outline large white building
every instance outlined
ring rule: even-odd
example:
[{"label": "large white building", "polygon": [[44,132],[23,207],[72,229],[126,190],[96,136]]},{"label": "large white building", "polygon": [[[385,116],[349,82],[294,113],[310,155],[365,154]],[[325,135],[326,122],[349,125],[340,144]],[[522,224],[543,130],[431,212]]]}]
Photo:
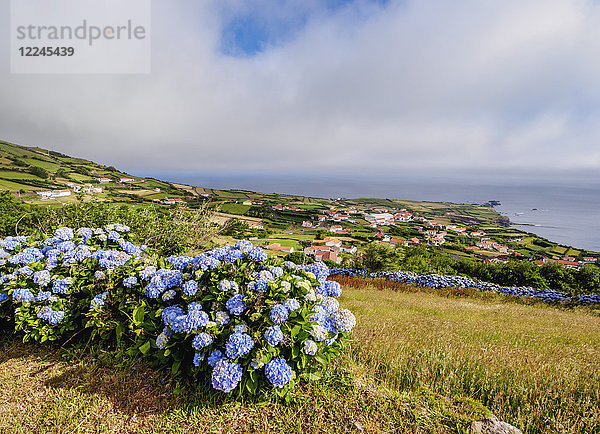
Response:
[{"label": "large white building", "polygon": [[62,189],[64,190],[41,191],[36,192],[41,198],[42,199],[48,199],[62,197],[71,196],[71,191],[67,189]]},{"label": "large white building", "polygon": [[377,213],[373,214],[365,214],[365,218],[370,224],[383,225],[389,225],[394,224],[394,217],[392,214],[388,213]]}]

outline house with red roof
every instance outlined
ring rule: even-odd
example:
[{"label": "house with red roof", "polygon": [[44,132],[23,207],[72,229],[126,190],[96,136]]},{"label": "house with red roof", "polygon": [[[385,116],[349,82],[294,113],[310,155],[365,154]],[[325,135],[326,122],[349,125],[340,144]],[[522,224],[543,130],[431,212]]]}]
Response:
[{"label": "house with red roof", "polygon": [[291,247],[282,246],[278,243],[273,243],[266,246],[265,249],[270,250],[279,251],[287,253],[293,253],[295,248]]}]

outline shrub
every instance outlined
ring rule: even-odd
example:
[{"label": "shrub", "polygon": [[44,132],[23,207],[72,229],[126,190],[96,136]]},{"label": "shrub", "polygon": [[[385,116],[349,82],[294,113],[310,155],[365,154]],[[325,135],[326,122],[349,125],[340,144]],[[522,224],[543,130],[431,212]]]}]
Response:
[{"label": "shrub", "polygon": [[44,168],[36,166],[32,166],[30,167],[29,168],[29,172],[34,175],[38,177],[43,179],[47,179],[49,175],[47,171]]},{"label": "shrub", "polygon": [[112,223],[100,229],[82,228],[76,231],[60,227],[51,238],[11,237],[0,240],[0,313],[26,341],[48,341],[98,343],[124,356],[143,355],[154,364],[170,367],[172,373],[200,383],[210,383],[215,390],[253,395],[271,386],[280,394],[286,394],[301,378],[317,379],[320,369],[336,356],[355,324],[353,313],[339,307],[340,284],[326,280],[330,271],[322,264],[312,264],[302,267],[267,256],[265,252],[246,241],[208,251],[194,257],[150,255],[130,241],[129,227]]}]

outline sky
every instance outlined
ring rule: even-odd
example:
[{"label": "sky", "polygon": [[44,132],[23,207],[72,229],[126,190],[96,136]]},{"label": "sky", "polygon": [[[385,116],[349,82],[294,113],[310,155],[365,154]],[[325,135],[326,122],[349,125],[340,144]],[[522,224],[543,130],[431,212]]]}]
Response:
[{"label": "sky", "polygon": [[[405,175],[522,176],[559,177],[585,174],[598,178],[600,166],[600,3],[583,0],[248,0],[152,0],[152,72],[148,74],[10,75],[7,40],[0,41],[0,138],[24,145],[45,147],[136,173],[215,174],[222,177],[246,175]],[[0,28],[9,26],[8,1],[0,5]]]}]

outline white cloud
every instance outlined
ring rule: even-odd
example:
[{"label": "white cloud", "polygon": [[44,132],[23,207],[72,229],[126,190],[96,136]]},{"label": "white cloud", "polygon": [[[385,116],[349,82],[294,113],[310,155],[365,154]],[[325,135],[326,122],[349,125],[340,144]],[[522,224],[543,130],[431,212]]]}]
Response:
[{"label": "white cloud", "polygon": [[579,0],[459,1],[407,0],[382,7],[363,1],[333,12],[318,9],[320,2],[285,2],[279,11],[271,7],[272,2],[260,1],[253,5],[271,26],[290,18],[300,3],[309,21],[289,37],[279,40],[254,57],[233,58],[220,53],[221,26],[237,11],[247,8],[247,3],[232,0],[224,2],[155,1],[153,15],[153,74],[146,76],[20,76],[3,73],[0,82],[0,129],[2,136],[25,144],[50,145],[58,150],[131,169],[222,171],[272,171],[293,172],[324,169],[366,172],[479,168],[502,169],[600,169],[598,146],[600,131],[594,120],[600,111],[600,11],[595,2]]}]

